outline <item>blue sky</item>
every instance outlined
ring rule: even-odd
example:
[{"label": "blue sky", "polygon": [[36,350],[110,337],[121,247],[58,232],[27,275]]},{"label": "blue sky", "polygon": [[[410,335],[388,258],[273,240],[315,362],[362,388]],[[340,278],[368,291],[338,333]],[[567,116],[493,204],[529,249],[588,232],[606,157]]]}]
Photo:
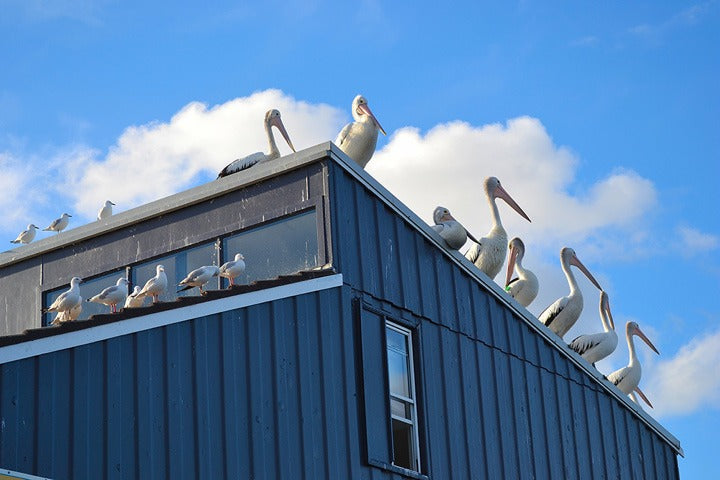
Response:
[{"label": "blue sky", "polygon": [[[487,232],[489,215],[481,193],[482,178],[494,174],[534,221],[527,225],[503,205],[500,210],[510,235],[522,235],[528,248],[525,264],[541,277],[541,294],[529,310],[535,314],[568,290],[556,259],[561,245],[571,245],[608,291],[617,325],[635,319],[661,350],[659,358],[640,346],[644,375],[641,385],[656,407],[651,413],[681,441],[686,454],[679,467],[684,478],[720,477],[716,446],[720,443],[720,311],[716,299],[720,291],[720,91],[720,2],[462,2],[446,8],[435,2],[333,2],[271,1],[256,5],[216,1],[201,7],[184,2],[0,0],[0,190],[0,233],[10,241],[32,221],[43,228],[64,211],[74,215],[70,227],[91,221],[105,199],[114,200],[117,212],[209,180],[232,159],[266,148],[261,122],[265,110],[278,107],[297,149],[333,139],[348,118],[352,97],[362,92],[387,132],[367,170],[429,222],[434,205],[445,205],[478,236]],[[584,317],[568,335],[599,330],[596,295],[587,282]],[[623,346],[598,368],[606,374],[627,363],[627,348]]]}]

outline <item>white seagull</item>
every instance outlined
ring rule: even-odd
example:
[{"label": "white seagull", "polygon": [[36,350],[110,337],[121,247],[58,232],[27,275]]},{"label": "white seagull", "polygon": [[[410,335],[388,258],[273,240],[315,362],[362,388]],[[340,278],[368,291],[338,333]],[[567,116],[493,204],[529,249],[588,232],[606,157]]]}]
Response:
[{"label": "white seagull", "polygon": [[[525,268],[522,264],[525,252],[525,248],[524,244],[520,238],[516,237],[509,242],[510,257],[506,274],[505,290],[519,303],[527,308],[537,296],[539,289],[539,283],[535,274],[531,271]],[[517,277],[511,280],[513,270],[517,273]]]},{"label": "white seagull", "polygon": [[466,242],[469,237],[475,243],[479,242],[455,219],[447,208],[439,206],[434,210],[433,217],[435,225],[431,226],[445,241],[448,247],[454,250],[459,250]]},{"label": "white seagull", "polygon": [[199,288],[201,294],[204,294],[203,287],[206,284],[214,277],[218,276],[220,271],[219,267],[213,265],[211,266],[202,266],[190,272],[179,284],[180,288],[177,293],[197,287]]},{"label": "white seagull", "polygon": [[141,290],[141,286],[135,285],[132,294],[128,295],[125,301],[123,308],[135,308],[142,307],[145,299],[144,295],[143,297],[137,297]]},{"label": "white seagull", "polygon": [[280,153],[275,141],[272,129],[273,125],[278,129],[294,153],[296,151],[290,139],[282,121],[280,112],[274,108],[266,112],[264,122],[265,129],[269,144],[270,149],[269,153],[257,152],[243,158],[237,159],[229,164],[218,174],[218,178],[224,177],[229,175],[249,168],[259,163],[275,159],[280,157]]},{"label": "white seagull", "polygon": [[605,358],[611,354],[617,347],[618,339],[609,305],[609,297],[605,291],[601,291],[600,297],[599,310],[604,332],[579,336],[570,343],[569,347],[594,366],[596,362]]},{"label": "white seagull", "polygon": [[147,281],[135,298],[142,298],[148,295],[152,297],[154,303],[158,303],[160,295],[164,293],[167,287],[167,277],[165,273],[163,265],[157,265],[156,270],[156,275]]},{"label": "white seagull", "polygon": [[55,231],[59,233],[61,231],[67,227],[69,222],[69,218],[73,216],[66,213],[63,213],[61,217],[53,221],[48,227],[43,229],[43,231]]},{"label": "white seagull", "polygon": [[80,303],[72,309],[66,311],[62,311],[58,312],[55,318],[51,323],[51,325],[58,325],[65,322],[70,321],[74,321],[78,318],[82,311],[82,297],[80,297]]},{"label": "white seagull", "polygon": [[482,238],[469,249],[465,256],[469,260],[492,279],[500,272],[505,259],[508,242],[507,234],[502,225],[497,205],[494,199],[501,198],[526,220],[531,220],[501,185],[499,180],[494,177],[487,177],[484,182],[485,193],[490,207],[493,220],[493,225],[487,236]]},{"label": "white seagull", "polygon": [[79,285],[82,281],[82,279],[78,277],[73,277],[71,280],[69,289],[56,298],[54,302],[48,308],[43,310],[44,313],[51,312],[65,312],[73,309],[82,303],[82,297],[80,296]]},{"label": "white seagull", "polygon": [[128,288],[129,282],[125,277],[120,277],[117,281],[115,285],[105,288],[98,294],[86,301],[104,304],[110,306],[112,313],[117,313],[117,304],[124,304],[128,294]]},{"label": "white seagull", "polygon": [[571,265],[578,267],[597,288],[602,292],[602,288],[585,266],[581,263],[573,249],[568,247],[562,247],[560,254],[562,269],[567,279],[570,289],[569,296],[561,297],[543,311],[538,318],[539,321],[548,327],[555,333],[562,338],[567,332],[577,321],[583,309],[583,297],[573,273],[572,274]]},{"label": "white seagull", "polygon": [[235,285],[234,280],[236,277],[244,273],[246,266],[244,261],[244,257],[241,253],[237,253],[232,261],[228,261],[221,266],[219,272],[219,276],[229,279],[230,285]]},{"label": "white seagull", "polygon": [[362,167],[364,168],[373,156],[376,146],[379,131],[386,135],[386,133],[370,109],[366,99],[361,95],[357,95],[352,102],[352,115],[355,121],[346,125],[338,135],[334,143],[347,155]]},{"label": "white seagull", "polygon": [[638,393],[652,409],[651,403],[638,387],[642,372],[635,350],[635,346],[632,337],[635,335],[639,337],[657,354],[660,354],[653,344],[640,329],[636,322],[628,322],[626,325],[626,336],[629,352],[629,364],[622,368],[613,372],[607,376],[608,380],[619,388],[624,393],[628,395],[634,392]]},{"label": "white seagull", "polygon": [[97,216],[97,220],[100,221],[108,218],[113,215],[112,214],[112,206],[115,205],[114,203],[109,200],[105,201],[104,205],[99,211]]},{"label": "white seagull", "polygon": [[33,224],[28,224],[27,229],[20,233],[15,240],[10,242],[16,244],[20,243],[24,244],[28,244],[34,240],[38,227]]}]

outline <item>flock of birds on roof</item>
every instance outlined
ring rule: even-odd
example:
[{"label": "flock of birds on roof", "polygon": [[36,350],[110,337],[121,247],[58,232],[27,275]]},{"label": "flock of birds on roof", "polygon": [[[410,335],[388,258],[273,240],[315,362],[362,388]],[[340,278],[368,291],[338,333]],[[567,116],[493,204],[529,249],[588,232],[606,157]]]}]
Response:
[{"label": "flock of birds on roof", "polygon": [[[516,237],[508,241],[508,235],[502,224],[496,199],[501,199],[526,220],[531,221],[528,216],[494,176],[484,180],[484,192],[490,208],[492,226],[488,234],[478,240],[455,219],[447,208],[438,206],[433,213],[434,229],[449,249],[458,250],[470,240],[472,244],[464,257],[492,280],[496,277],[510,252],[505,281],[505,291],[521,305],[527,307],[536,299],[539,289],[538,277],[522,264],[526,246],[521,239]],[[618,340],[607,294],[571,248],[565,247],[560,250],[560,264],[568,282],[569,293],[555,301],[538,316],[539,321],[562,339],[578,320],[583,308],[583,298],[571,266],[579,269],[600,292],[599,312],[604,332],[578,336],[567,346],[592,365],[615,352]],[[375,152],[379,132],[385,133],[363,95],[357,95],[352,102],[352,114],[354,121],[346,125],[337,136],[335,143],[347,156],[364,169]],[[135,286],[133,292],[128,295],[129,281],[123,277],[87,301],[108,305],[115,313],[119,304],[126,308],[141,307],[146,297],[151,297],[155,304],[168,288],[168,282],[163,265],[156,265],[156,275],[148,280],[142,288]],[[641,378],[641,367],[637,357],[633,337],[640,337],[654,352],[659,352],[634,321],[626,324],[626,337],[630,357],[628,365],[607,375],[607,379],[636,402],[635,392],[651,407],[650,402],[638,386]],[[264,125],[269,147],[269,153],[258,152],[235,160],[219,171],[218,178],[226,177],[281,157],[271,127],[277,128],[292,151],[296,152],[277,109],[266,111]],[[203,288],[212,278],[220,276],[228,278],[232,287],[235,278],[245,270],[244,257],[238,253],[233,260],[221,266],[202,266],[190,272],[179,284],[178,293],[197,287],[202,295]],[[72,277],[70,289],[60,295],[45,312],[58,312],[53,324],[77,319],[82,309],[82,298],[79,290],[80,278]],[[42,230],[60,232],[68,226],[70,215],[66,213]],[[35,237],[37,226],[30,224],[12,243],[30,243]],[[107,201],[98,214],[98,221],[106,220],[112,213],[112,202]]]}]

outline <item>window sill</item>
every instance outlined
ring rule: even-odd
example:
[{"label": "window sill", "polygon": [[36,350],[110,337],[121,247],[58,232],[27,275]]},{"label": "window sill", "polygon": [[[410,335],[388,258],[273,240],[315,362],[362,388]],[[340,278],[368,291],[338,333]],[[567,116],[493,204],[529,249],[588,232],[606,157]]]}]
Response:
[{"label": "window sill", "polygon": [[407,478],[410,478],[418,480],[428,480],[431,478],[426,475],[416,471],[390,464],[371,459],[369,461],[370,465],[380,468],[387,471],[401,475]]}]

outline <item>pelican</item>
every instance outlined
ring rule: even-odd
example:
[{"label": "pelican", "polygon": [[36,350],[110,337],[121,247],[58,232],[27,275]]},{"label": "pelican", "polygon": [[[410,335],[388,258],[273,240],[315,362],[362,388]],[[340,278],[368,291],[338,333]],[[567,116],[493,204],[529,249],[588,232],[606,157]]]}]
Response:
[{"label": "pelican", "polygon": [[479,242],[455,219],[447,208],[439,206],[434,210],[433,217],[435,225],[431,226],[445,241],[448,247],[454,250],[459,250],[466,242],[469,237],[475,243]]},{"label": "pelican", "polygon": [[560,251],[561,265],[567,279],[570,289],[569,295],[558,299],[544,310],[538,318],[540,322],[547,326],[555,333],[562,338],[578,319],[583,309],[583,300],[582,295],[570,266],[573,265],[579,268],[596,287],[602,292],[602,288],[592,275],[577,257],[575,252],[572,248],[564,247]]},{"label": "pelican", "polygon": [[219,276],[229,279],[230,286],[235,285],[234,280],[236,277],[244,273],[246,265],[245,264],[243,254],[237,253],[234,258],[234,260],[226,262],[220,267]]},{"label": "pelican", "polygon": [[635,394],[636,393],[645,401],[650,408],[653,408],[652,404],[642,391],[637,386],[631,394],[630,392],[629,396],[636,404],[640,405],[638,400]]},{"label": "pelican", "polygon": [[115,205],[114,203],[109,200],[106,200],[103,207],[99,210],[97,217],[97,220],[100,221],[108,218],[113,215],[112,214],[112,206]]},{"label": "pelican", "polygon": [[69,289],[56,298],[54,302],[48,308],[43,310],[44,313],[51,312],[64,312],[72,310],[82,303],[82,297],[80,296],[79,285],[82,281],[82,279],[78,277],[73,277],[71,280]]},{"label": "pelican", "polygon": [[502,225],[497,205],[494,199],[501,198],[526,220],[531,221],[525,213],[504,189],[496,177],[487,177],[484,183],[485,193],[490,206],[493,219],[493,226],[487,236],[482,238],[469,249],[465,256],[492,279],[499,273],[504,262],[507,248],[507,234]]},{"label": "pelican", "polygon": [[28,224],[27,229],[20,233],[15,240],[10,242],[16,244],[20,243],[25,244],[29,244],[35,238],[38,227],[33,224]]},{"label": "pelican", "polygon": [[[509,242],[508,247],[510,254],[506,276],[505,289],[510,295],[523,306],[528,307],[537,296],[539,289],[539,283],[535,274],[531,271],[525,268],[522,264],[525,252],[525,248],[524,244],[520,238],[516,237]],[[513,269],[517,273],[517,277],[511,280]]]},{"label": "pelican", "polygon": [[141,290],[141,287],[136,285],[134,288],[133,292],[129,295],[127,297],[124,304],[124,309],[129,308],[135,308],[142,307],[144,302],[145,296],[137,297]]},{"label": "pelican", "polygon": [[43,229],[43,231],[55,231],[58,233],[67,227],[69,222],[69,218],[73,216],[66,213],[63,213],[61,217],[53,221],[47,228]]},{"label": "pelican", "polygon": [[628,395],[636,391],[648,404],[652,409],[652,406],[645,395],[640,391],[638,387],[642,372],[635,350],[635,346],[632,337],[635,335],[639,337],[657,354],[660,354],[653,344],[640,329],[636,322],[628,322],[626,325],[626,336],[629,352],[629,364],[622,368],[613,372],[607,376],[608,380],[619,388],[624,393]]},{"label": "pelican", "polygon": [[218,174],[218,178],[224,177],[229,175],[249,168],[259,163],[275,159],[280,157],[280,153],[276,144],[274,136],[271,127],[274,126],[278,129],[294,153],[296,151],[290,139],[282,121],[280,112],[274,108],[266,112],[264,123],[265,129],[269,144],[270,149],[269,153],[257,152],[243,158],[237,159],[229,164]]},{"label": "pelican", "polygon": [[605,358],[611,354],[617,347],[618,338],[609,305],[609,299],[606,291],[601,291],[600,297],[599,310],[601,320],[604,330],[602,333],[589,334],[579,336],[570,343],[569,347],[594,366],[596,362]]},{"label": "pelican", "polygon": [[167,277],[165,273],[163,265],[157,265],[156,270],[156,275],[147,281],[135,298],[142,298],[148,295],[152,297],[154,303],[158,303],[160,295],[164,293],[167,287]]},{"label": "pelican", "polygon": [[204,294],[203,287],[206,284],[214,277],[218,276],[220,271],[220,267],[214,266],[202,266],[190,272],[179,284],[180,288],[177,293],[197,287],[198,287],[201,294]]},{"label": "pelican", "polygon": [[104,304],[110,306],[112,313],[117,313],[117,304],[124,304],[127,297],[127,288],[130,282],[125,278],[120,276],[115,285],[106,288],[96,295],[87,300],[88,302],[92,302]]},{"label": "pelican", "polygon": [[348,156],[364,168],[373,156],[376,146],[379,131],[386,135],[386,133],[370,109],[367,100],[361,95],[357,95],[352,102],[352,115],[355,121],[346,125],[338,135],[334,143]]},{"label": "pelican", "polygon": [[62,311],[58,312],[55,318],[51,323],[51,325],[59,325],[62,323],[69,321],[74,321],[78,318],[82,311],[82,297],[80,297],[78,305],[67,311]]}]

